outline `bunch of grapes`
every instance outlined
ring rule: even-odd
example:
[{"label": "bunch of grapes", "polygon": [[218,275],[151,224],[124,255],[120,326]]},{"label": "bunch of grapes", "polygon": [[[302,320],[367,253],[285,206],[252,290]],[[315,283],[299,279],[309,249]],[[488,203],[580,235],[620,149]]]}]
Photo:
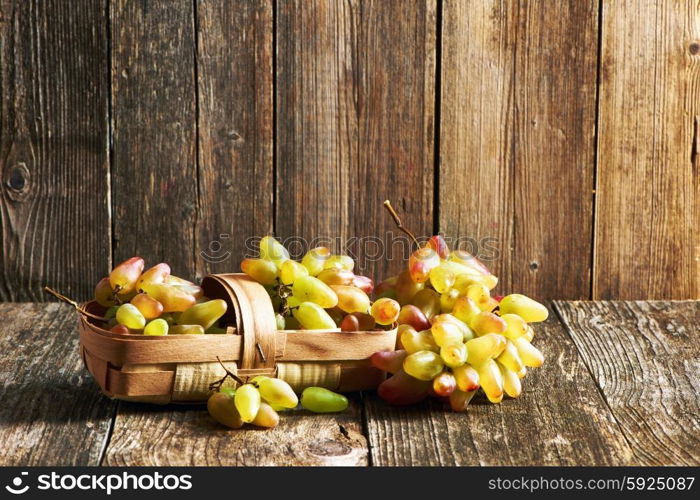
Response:
[{"label": "bunch of grapes", "polygon": [[133,257],[114,267],[109,276],[99,281],[95,289],[95,301],[106,309],[105,316],[110,331],[115,333],[152,335],[222,333],[227,331],[217,323],[227,310],[226,301],[219,299],[211,300],[204,296],[202,288],[191,282],[170,274],[171,269],[168,264],[160,263],[144,272],[144,260],[139,257]]},{"label": "bunch of grapes", "polygon": [[543,362],[543,354],[531,344],[535,332],[530,323],[544,321],[549,314],[546,307],[523,295],[490,296],[499,280],[473,256],[463,251],[450,251],[442,236],[434,236],[409,257],[407,270],[377,285],[377,292],[381,297],[397,299],[401,306],[398,316],[398,350],[393,352],[378,352],[371,358],[374,366],[394,374],[378,387],[378,394],[391,404],[412,404],[430,395],[448,398],[453,411],[463,411],[480,387],[492,403],[500,403],[505,395],[515,398],[522,393],[521,381],[529,367],[539,367]]},{"label": "bunch of grapes", "polygon": [[260,258],[245,258],[241,264],[242,271],[267,288],[275,309],[278,329],[335,329],[339,327],[342,331],[366,331],[375,329],[377,324],[384,326],[392,325],[398,317],[399,305],[395,300],[385,299],[372,304],[370,297],[374,286],[371,278],[353,273],[355,263],[351,257],[346,255],[332,255],[327,247],[317,247],[307,252],[300,262],[291,259],[283,245],[272,237],[266,236],[261,239],[259,246]]}]

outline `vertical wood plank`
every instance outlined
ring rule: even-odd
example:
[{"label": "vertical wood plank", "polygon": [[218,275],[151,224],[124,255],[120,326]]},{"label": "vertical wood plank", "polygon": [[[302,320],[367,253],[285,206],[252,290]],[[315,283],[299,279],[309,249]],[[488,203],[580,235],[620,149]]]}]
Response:
[{"label": "vertical wood plank", "polygon": [[700,12],[696,2],[690,0],[638,1],[603,2],[601,73],[599,119],[599,149],[593,298],[700,298],[700,237],[696,229],[699,223],[700,175],[698,171],[698,132],[700,108]]},{"label": "vertical wood plank", "polygon": [[161,261],[169,262],[174,273],[186,277],[194,275],[195,227],[197,204],[195,46],[193,2],[142,2],[127,0],[112,0],[111,7],[113,148],[114,152],[112,183],[114,228],[114,255],[117,262],[134,255],[140,255],[151,265]]},{"label": "vertical wood plank", "polygon": [[247,238],[271,233],[273,228],[273,182],[272,141],[273,130],[272,87],[273,16],[271,0],[199,0],[197,8],[198,24],[198,53],[199,151],[199,205],[196,254],[198,274],[203,275],[213,272],[228,272],[238,269],[238,264],[245,254]]},{"label": "vertical wood plank", "polygon": [[[409,246],[406,241],[396,243],[393,256],[379,253],[382,246],[392,244],[386,232],[398,233],[381,206],[384,199],[391,199],[409,226],[419,235],[432,234],[435,51],[436,0],[424,0],[407,9],[399,1],[282,1],[278,2],[277,27],[277,198],[276,227],[280,237],[329,238],[337,252],[348,246],[362,271],[377,277],[402,268]],[[379,238],[360,242],[351,238]]]},{"label": "vertical wood plank", "polygon": [[500,291],[516,290],[540,299],[559,297],[589,297],[590,288],[591,236],[597,55],[598,1],[520,2],[445,0],[443,5],[440,170],[440,228],[448,237],[461,238],[462,248],[478,253],[501,279]]},{"label": "vertical wood plank", "polygon": [[110,221],[109,217],[107,123],[108,110],[106,33],[107,23],[104,2],[17,1],[1,0],[0,5],[0,171],[2,175],[0,191],[0,301],[45,301],[42,286],[49,284],[78,299],[90,296],[95,283],[110,265]]}]

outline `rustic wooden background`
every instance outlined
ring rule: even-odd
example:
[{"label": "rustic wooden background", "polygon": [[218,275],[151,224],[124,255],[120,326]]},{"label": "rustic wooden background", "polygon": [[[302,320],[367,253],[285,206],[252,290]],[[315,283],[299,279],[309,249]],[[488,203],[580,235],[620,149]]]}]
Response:
[{"label": "rustic wooden background", "polygon": [[[40,287],[48,283],[79,299],[89,295],[95,282],[116,262],[137,253],[152,263],[165,259],[183,277],[237,269],[247,237],[275,232],[278,236],[383,236],[394,227],[380,207],[385,198],[392,199],[416,233],[494,239],[500,255],[490,263],[502,281],[502,290],[519,290],[539,298],[700,298],[698,123],[700,100],[700,8],[696,0],[375,0],[0,0],[0,117],[1,223],[0,300],[45,300]],[[384,276],[402,264],[397,260],[370,264],[367,272]],[[202,257],[202,251],[230,256],[215,264]]]}]

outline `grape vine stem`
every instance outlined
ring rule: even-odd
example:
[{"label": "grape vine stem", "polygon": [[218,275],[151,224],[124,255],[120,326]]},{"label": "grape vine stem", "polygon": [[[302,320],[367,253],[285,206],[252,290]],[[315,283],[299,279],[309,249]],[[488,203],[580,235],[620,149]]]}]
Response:
[{"label": "grape vine stem", "polygon": [[418,248],[420,245],[417,239],[413,233],[408,229],[404,227],[399,216],[391,204],[390,200],[385,200],[383,204],[392,217],[398,228],[410,237]]},{"label": "grape vine stem", "polygon": [[71,305],[81,314],[90,318],[103,322],[107,322],[110,320],[108,318],[102,317],[91,313],[82,308],[77,302],[73,300],[53,289],[47,286],[44,286],[44,291],[52,295],[62,301],[67,303]]}]

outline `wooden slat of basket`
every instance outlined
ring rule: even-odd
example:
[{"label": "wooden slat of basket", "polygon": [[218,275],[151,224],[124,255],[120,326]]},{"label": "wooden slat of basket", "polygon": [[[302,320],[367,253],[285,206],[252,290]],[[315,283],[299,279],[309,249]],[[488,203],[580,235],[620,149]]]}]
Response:
[{"label": "wooden slat of basket", "polygon": [[389,331],[363,332],[334,332],[303,330],[292,330],[288,331],[278,332],[278,337],[285,337],[284,342],[281,338],[277,341],[285,344],[284,353],[280,361],[344,361],[365,360],[374,352],[394,349],[396,334],[395,330]]}]

